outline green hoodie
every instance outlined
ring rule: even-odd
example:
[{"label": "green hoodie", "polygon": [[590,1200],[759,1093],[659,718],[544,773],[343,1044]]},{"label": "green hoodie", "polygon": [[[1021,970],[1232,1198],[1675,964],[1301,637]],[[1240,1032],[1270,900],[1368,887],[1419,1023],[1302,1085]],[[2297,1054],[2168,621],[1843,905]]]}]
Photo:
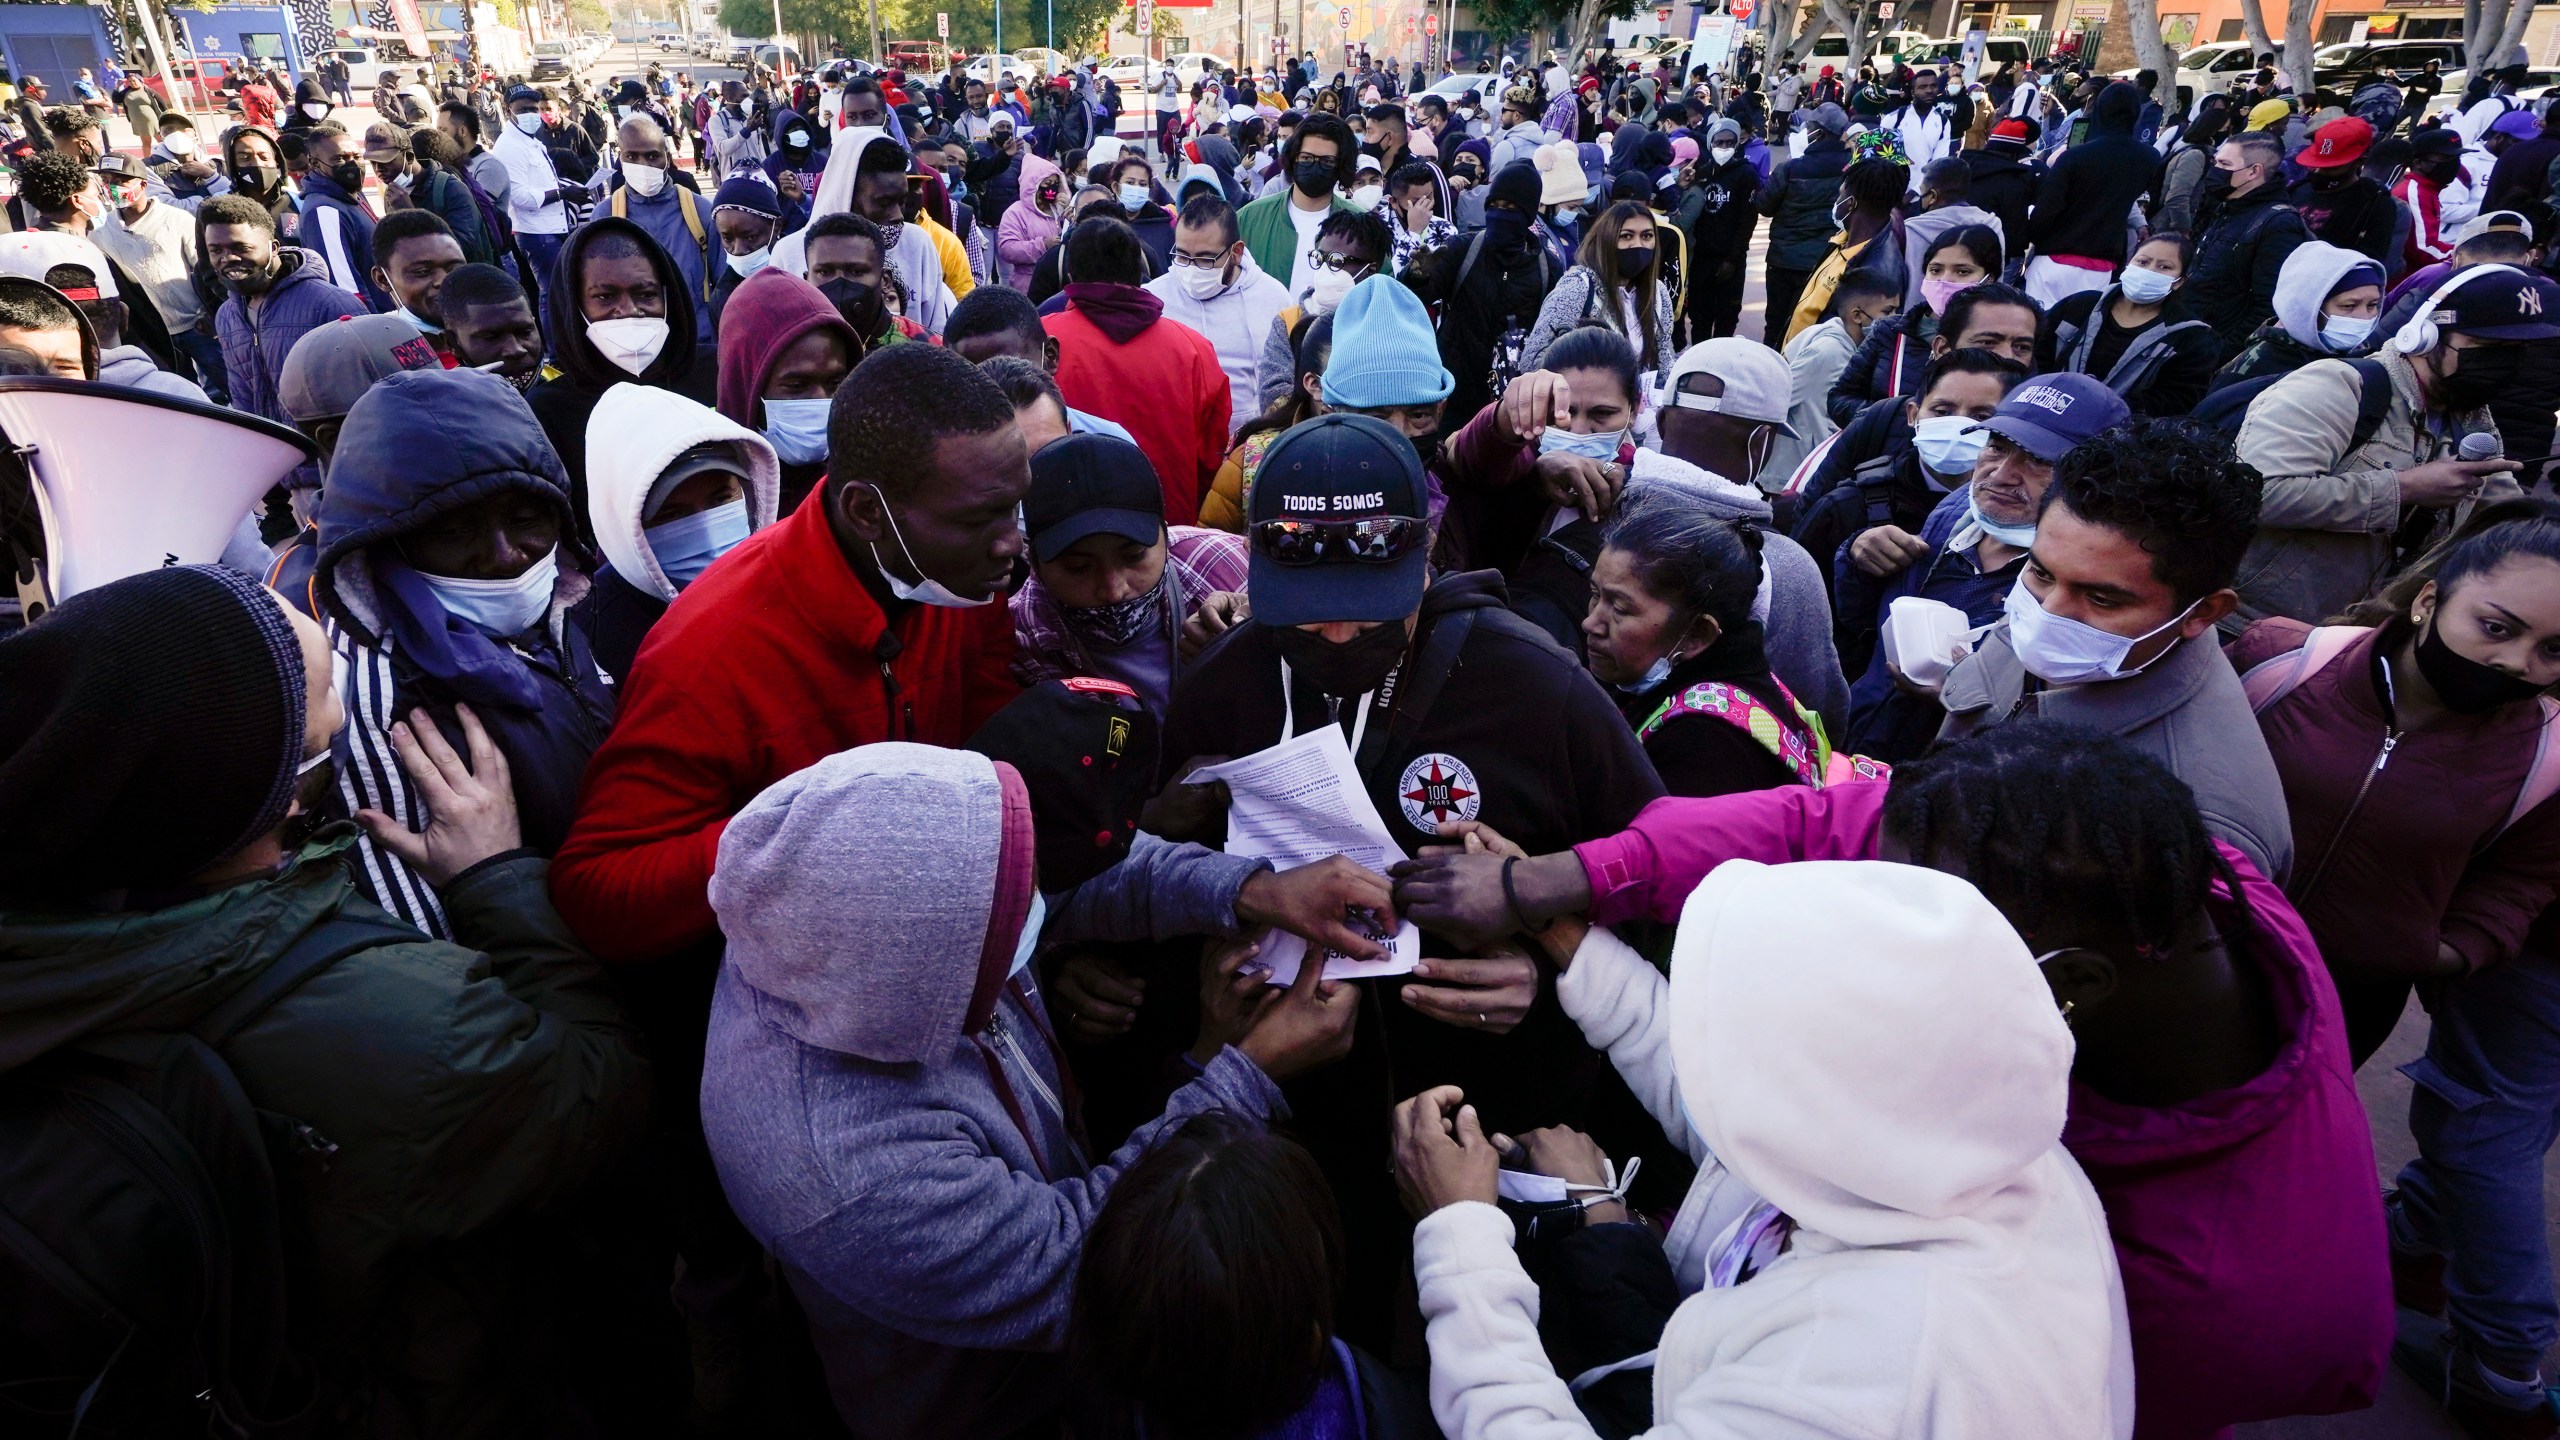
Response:
[{"label": "green hoodie", "polygon": [[[484,1432],[525,1411],[503,1382],[526,1297],[483,1285],[523,1277],[518,1264],[498,1254],[500,1223],[560,1200],[630,1150],[647,1116],[648,1067],[599,967],[575,942],[547,899],[545,861],[516,854],[477,865],[443,890],[457,944],[420,938],[357,951],[304,982],[241,1032],[222,1052],[275,1135],[293,1135],[289,1154],[277,1146],[279,1198],[294,1267],[296,1324],[332,1371],[364,1375],[348,1405],[379,1412],[362,1429],[446,1435]],[[357,891],[345,862],[355,830],[333,825],[274,876],[147,912],[0,911],[0,1073],[83,1037],[121,1030],[181,1030],[256,976],[298,938],[341,912],[396,924]]]}]

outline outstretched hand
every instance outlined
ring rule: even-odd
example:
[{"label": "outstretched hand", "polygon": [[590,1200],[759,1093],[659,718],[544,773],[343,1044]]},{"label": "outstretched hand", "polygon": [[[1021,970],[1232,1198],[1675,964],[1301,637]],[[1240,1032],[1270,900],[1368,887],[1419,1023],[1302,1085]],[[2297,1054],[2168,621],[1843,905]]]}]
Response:
[{"label": "outstretched hand", "polygon": [[1463,1092],[1456,1086],[1439,1086],[1415,1096],[1397,1107],[1392,1124],[1396,1180],[1408,1212],[1419,1219],[1449,1205],[1470,1201],[1493,1203],[1498,1199],[1499,1158],[1472,1105],[1463,1104]]}]

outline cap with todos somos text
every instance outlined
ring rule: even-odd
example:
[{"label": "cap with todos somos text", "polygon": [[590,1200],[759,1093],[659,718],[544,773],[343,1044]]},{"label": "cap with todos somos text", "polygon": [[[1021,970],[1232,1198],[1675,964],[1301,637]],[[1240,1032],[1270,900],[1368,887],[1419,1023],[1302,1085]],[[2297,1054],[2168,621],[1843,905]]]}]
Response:
[{"label": "cap with todos somos text", "polygon": [[[1742,420],[1769,423],[1792,438],[1795,434],[1787,419],[1792,400],[1792,378],[1786,362],[1767,346],[1735,337],[1720,337],[1693,344],[1674,361],[1662,396],[1666,407],[1717,412]],[[1711,396],[1683,387],[1683,381],[1690,376],[1711,376],[1721,383],[1721,395]]]},{"label": "cap with todos somos text", "polygon": [[2072,448],[2131,418],[2126,402],[2103,382],[2086,374],[2063,372],[2034,376],[2023,382],[2004,399],[1989,418],[1974,428],[2002,436],[2047,464],[2058,463]]},{"label": "cap with todos somos text", "polygon": [[[1305,421],[1283,433],[1266,453],[1251,490],[1246,527],[1251,548],[1248,583],[1256,622],[1275,627],[1332,622],[1377,622],[1400,619],[1415,612],[1426,585],[1428,496],[1420,457],[1409,437],[1376,417],[1336,411]],[[1358,558],[1345,546],[1319,550],[1315,558],[1293,562],[1276,552],[1265,524],[1317,524],[1410,520],[1402,552],[1383,559]]]},{"label": "cap with todos somos text", "polygon": [[2471,272],[2458,272],[2454,279],[2463,281],[2458,286],[2449,281],[2426,306],[2439,329],[2491,341],[2525,341],[2560,337],[2560,287],[2548,278],[2509,265],[2475,267],[2484,273],[2465,279]]},{"label": "cap with todos somos text", "polygon": [[1079,541],[1096,534],[1109,534],[1150,546],[1164,537],[1163,502],[1160,481],[1145,453],[1127,440],[1099,434],[1071,434],[1042,447],[1031,459],[1032,482],[1023,500],[1024,525],[1035,559],[1046,564]]}]

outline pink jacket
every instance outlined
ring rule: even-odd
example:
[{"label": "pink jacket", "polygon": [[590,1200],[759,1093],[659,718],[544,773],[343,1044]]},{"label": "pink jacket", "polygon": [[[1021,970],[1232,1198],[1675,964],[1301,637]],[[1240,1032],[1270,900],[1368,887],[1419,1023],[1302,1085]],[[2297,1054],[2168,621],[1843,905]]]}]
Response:
[{"label": "pink jacket", "polygon": [[[1035,201],[1041,181],[1059,174],[1057,165],[1026,150],[1022,157],[1018,200],[1007,207],[997,229],[996,248],[1007,285],[1018,290],[1027,289],[1035,265],[1048,248],[1057,242],[1061,227],[1061,217],[1041,213]],[[1060,194],[1061,212],[1071,197]]]},{"label": "pink jacket", "polygon": [[[2208,902],[2225,936],[2258,935],[2246,952],[2263,964],[2284,1041],[2272,1067],[2250,1083],[2170,1109],[2121,1105],[2075,1084],[2063,1140],[2096,1188],[2109,1217],[2125,1287],[2137,1373],[2136,1440],[2219,1436],[2235,1422],[2360,1409],[2372,1404],[2395,1333],[2387,1255],[2368,1123],[2354,1088],[2336,992],[2299,915],[2237,849],[2215,843],[2242,883],[2238,901],[2217,881]],[[1624,833],[1578,845],[1600,924],[1642,918],[1675,923],[1690,891],[1717,865],[1736,858],[1770,862],[1875,858],[1886,783],[1779,789],[1705,799],[1665,798],[1647,806]]]}]

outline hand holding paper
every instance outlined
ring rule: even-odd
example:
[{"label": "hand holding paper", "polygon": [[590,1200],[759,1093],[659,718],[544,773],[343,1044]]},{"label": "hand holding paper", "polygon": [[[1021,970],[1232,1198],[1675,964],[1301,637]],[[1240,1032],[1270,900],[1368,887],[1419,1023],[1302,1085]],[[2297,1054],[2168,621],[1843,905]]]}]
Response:
[{"label": "hand holding paper", "polygon": [[[1252,755],[1201,768],[1186,778],[1189,784],[1223,781],[1230,795],[1227,852],[1270,860],[1281,873],[1335,861],[1335,867],[1278,891],[1303,926],[1350,941],[1349,925],[1338,907],[1318,920],[1312,912],[1323,905],[1349,903],[1372,913],[1376,924],[1359,950],[1376,958],[1330,949],[1322,973],[1327,980],[1409,973],[1419,957],[1419,930],[1394,915],[1384,873],[1407,856],[1390,835],[1362,784],[1339,726],[1326,725]],[[1294,927],[1273,933],[1261,952],[1274,984],[1288,984],[1295,976],[1309,943]],[[1267,882],[1260,894],[1239,898],[1268,910],[1271,923],[1287,925],[1290,919]],[[1349,876],[1355,866],[1376,879],[1374,890]]]}]

